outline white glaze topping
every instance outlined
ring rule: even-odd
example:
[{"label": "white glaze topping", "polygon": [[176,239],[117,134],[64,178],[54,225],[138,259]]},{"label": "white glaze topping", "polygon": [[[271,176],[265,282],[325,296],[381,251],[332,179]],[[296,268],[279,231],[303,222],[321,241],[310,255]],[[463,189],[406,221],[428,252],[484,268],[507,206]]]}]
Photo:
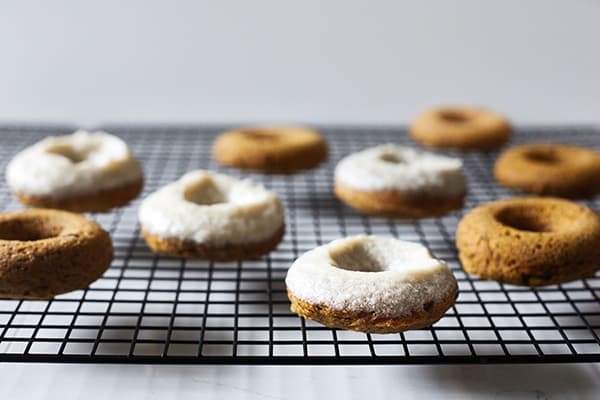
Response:
[{"label": "white glaze topping", "polygon": [[295,297],[312,304],[321,304],[335,310],[346,311],[374,311],[377,315],[391,318],[407,316],[415,312],[422,312],[426,303],[440,303],[457,291],[457,282],[447,265],[431,255],[427,248],[419,244],[390,238],[360,235],[336,240],[327,244],[316,248],[300,256],[290,267],[285,280],[287,287]]},{"label": "white glaze topping", "polygon": [[70,135],[48,137],[19,152],[9,163],[6,170],[6,181],[13,191],[30,195],[60,198],[79,195],[92,194],[99,191],[127,185],[142,180],[142,171],[138,160],[132,156],[126,143],[118,137],[101,131],[92,133],[80,130]]},{"label": "white glaze topping", "polygon": [[272,237],[284,224],[284,213],[281,201],[277,194],[249,180],[239,180],[229,176],[202,170],[188,172],[178,180],[161,188],[144,199],[139,210],[139,220],[145,230],[163,238],[173,238],[192,241],[199,244],[219,246],[220,245],[258,242]]},{"label": "white glaze topping", "polygon": [[348,155],[339,162],[335,170],[335,177],[336,181],[355,189],[367,191],[373,191],[394,190],[413,193],[424,193],[445,196],[455,196],[463,194],[466,190],[466,179],[462,171],[462,163],[460,159],[443,156],[432,153],[392,144],[385,144]]}]

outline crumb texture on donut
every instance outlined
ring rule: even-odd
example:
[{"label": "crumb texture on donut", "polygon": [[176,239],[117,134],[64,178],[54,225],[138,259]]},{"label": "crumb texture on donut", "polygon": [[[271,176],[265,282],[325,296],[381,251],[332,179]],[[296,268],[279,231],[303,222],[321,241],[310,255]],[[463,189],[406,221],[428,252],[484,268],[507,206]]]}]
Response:
[{"label": "crumb texture on donut", "polygon": [[220,164],[243,169],[258,170],[269,173],[291,173],[301,170],[315,167],[327,158],[327,144],[319,133],[311,129],[295,127],[258,127],[237,129],[223,133],[215,141],[213,145],[213,156]]},{"label": "crumb texture on donut", "polygon": [[236,244],[206,245],[199,244],[192,241],[170,238],[166,239],[149,233],[142,227],[142,233],[148,245],[155,253],[166,256],[197,259],[203,259],[215,261],[229,261],[255,259],[275,249],[284,236],[285,231],[285,227],[281,226],[272,237],[258,241],[253,241],[249,238],[249,242]]},{"label": "crumb texture on donut", "polygon": [[160,253],[190,257],[196,255],[200,257],[211,252],[221,253],[227,250],[233,255],[242,254],[256,254],[255,249],[271,249],[273,240],[278,242],[283,234],[284,220],[284,212],[282,202],[277,194],[249,180],[239,180],[225,175],[202,170],[187,173],[177,181],[165,186],[144,199],[139,210],[139,219],[149,246]]},{"label": "crumb texture on donut", "polygon": [[285,280],[293,311],[304,317],[313,319],[332,327],[372,332],[394,332],[426,326],[438,320],[454,302],[457,294],[457,283],[452,273],[444,263],[432,257],[428,250],[419,244],[371,236],[357,236],[337,240],[309,251],[297,259],[289,270]]},{"label": "crumb texture on donut", "polygon": [[439,148],[453,148],[469,150],[490,150],[500,147],[509,140],[512,130],[511,126],[505,118],[490,110],[471,107],[439,107],[425,111],[414,120],[410,128],[410,135],[414,140],[427,146]]},{"label": "crumb texture on donut", "polygon": [[460,221],[456,235],[456,241],[460,260],[465,271],[475,274],[482,278],[520,285],[535,286],[555,284],[593,276],[600,267],[600,219],[596,213],[587,208],[572,202],[555,198],[518,198],[488,203],[473,210]]},{"label": "crumb texture on donut", "polygon": [[369,214],[395,218],[424,218],[444,215],[451,211],[462,208],[464,200],[464,194],[453,197],[432,196],[425,194],[406,194],[395,191],[385,191],[367,192],[350,188],[340,183],[336,182],[334,186],[334,190],[337,197],[356,210]]},{"label": "crumb texture on donut", "polygon": [[78,214],[55,210],[34,209],[20,212],[0,214],[0,297],[24,299],[49,299],[59,294],[86,287],[101,276],[110,265],[113,256],[111,240],[107,232],[95,223]]},{"label": "crumb texture on donut", "polygon": [[337,197],[355,209],[371,214],[396,217],[417,218],[442,215],[454,209],[461,208],[466,191],[466,179],[462,171],[462,163],[460,159],[448,157],[397,145],[389,144],[366,149],[343,158],[336,167],[334,190]]},{"label": "crumb texture on donut", "polygon": [[113,208],[122,206],[128,203],[139,195],[143,187],[143,180],[120,187],[102,190],[88,195],[79,195],[71,197],[59,198],[29,195],[15,191],[15,195],[21,203],[32,207],[58,209],[76,212],[103,212]]},{"label": "crumb texture on donut", "polygon": [[287,294],[291,304],[290,309],[293,312],[304,318],[313,320],[331,328],[351,330],[360,332],[384,334],[387,333],[396,333],[414,329],[429,327],[442,318],[445,313],[454,303],[454,299],[448,298],[445,302],[435,303],[428,303],[422,312],[417,312],[411,315],[402,317],[383,317],[378,315],[368,308],[361,311],[342,311],[334,309],[322,304],[315,304],[298,299],[288,288]]},{"label": "crumb texture on donut", "polygon": [[514,147],[501,154],[494,166],[494,174],[499,183],[507,187],[540,195],[558,196],[572,198],[588,198],[600,193],[600,154],[590,149],[581,147],[556,144],[533,143]]}]

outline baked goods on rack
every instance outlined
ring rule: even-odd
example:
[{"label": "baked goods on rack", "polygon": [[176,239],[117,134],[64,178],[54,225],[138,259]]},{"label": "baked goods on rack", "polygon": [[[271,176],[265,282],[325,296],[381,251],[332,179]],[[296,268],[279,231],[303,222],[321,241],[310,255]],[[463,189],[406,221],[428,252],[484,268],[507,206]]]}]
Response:
[{"label": "baked goods on rack", "polygon": [[490,150],[498,148],[507,142],[511,135],[512,129],[508,121],[500,115],[490,110],[472,107],[440,107],[427,110],[418,116],[410,126],[410,135],[416,141],[426,146],[438,148],[452,148],[466,150]]},{"label": "baked goods on rack", "polygon": [[298,171],[315,167],[327,158],[327,147],[326,143],[320,134],[312,129],[297,127],[287,127],[268,126],[264,127],[251,127],[232,130],[219,135],[213,145],[213,156],[220,164],[237,168],[255,170],[270,173],[293,173]]},{"label": "baked goods on rack", "polygon": [[249,180],[241,180],[225,175],[203,170],[188,172],[178,180],[161,188],[144,199],[139,210],[139,218],[143,235],[150,248],[157,253],[170,256],[207,259],[218,261],[236,260],[257,258],[275,248],[284,235],[284,212],[281,200],[277,194]]},{"label": "baked goods on rack", "polygon": [[465,271],[477,275],[481,278],[520,285],[535,286],[549,285],[593,276],[600,267],[600,217],[593,211],[588,208],[567,200],[554,198],[529,197],[496,201],[479,206],[466,215],[459,223],[456,234],[456,242],[460,260]]},{"label": "baked goods on rack", "polygon": [[600,154],[588,148],[558,144],[538,143],[532,143],[508,149],[500,155],[494,166],[494,175],[501,184],[507,187],[540,195],[547,195],[574,198],[581,198],[592,197],[600,192]]},{"label": "baked goods on rack", "polygon": [[143,185],[143,176],[140,163],[131,153],[126,143],[119,138],[105,132],[96,132],[78,131],[70,135],[48,137],[36,143],[17,154],[9,163],[6,170],[6,180],[12,191],[23,204],[35,207],[62,209],[80,212],[98,212],[125,205],[139,194]]},{"label": "baked goods on rack", "polygon": [[462,163],[460,159],[443,156],[432,153],[392,144],[387,144],[370,148],[350,155],[342,159],[335,168],[334,191],[338,198],[355,209],[370,214],[394,217],[418,218],[443,215],[452,210],[461,208],[466,194],[466,179],[462,171]]},{"label": "baked goods on rack", "polygon": [[390,333],[429,326],[438,321],[454,303],[458,292],[457,282],[447,265],[431,255],[427,248],[419,244],[388,238],[360,235],[337,240],[309,251],[298,258],[289,269],[285,280],[292,311],[303,317],[317,321],[329,327],[376,333]]},{"label": "baked goods on rack", "polygon": [[43,209],[31,209],[24,211],[0,214],[0,297],[5,298],[30,299],[48,299],[62,293],[84,288],[101,276],[110,265],[113,257],[112,243],[108,233],[97,224],[79,214],[57,210]]}]

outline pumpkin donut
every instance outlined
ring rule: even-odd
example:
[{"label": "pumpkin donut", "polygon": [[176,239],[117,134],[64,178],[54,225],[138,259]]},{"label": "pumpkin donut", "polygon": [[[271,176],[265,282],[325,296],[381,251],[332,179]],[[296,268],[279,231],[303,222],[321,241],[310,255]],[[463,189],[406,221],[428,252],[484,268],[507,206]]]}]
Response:
[{"label": "pumpkin donut", "polygon": [[113,257],[112,244],[109,234],[97,224],[78,214],[63,211],[44,209],[33,209],[19,212],[0,214],[0,297],[22,299],[48,299],[62,293],[84,288],[101,276],[110,265]]},{"label": "pumpkin donut", "polygon": [[294,127],[255,127],[251,128],[242,128],[226,132],[217,137],[213,145],[213,156],[222,165],[244,169],[257,170],[269,173],[291,173],[301,170],[315,167],[327,157],[327,147],[325,142],[318,132],[306,128]]},{"label": "pumpkin donut", "polygon": [[161,188],[144,199],[139,210],[139,218],[144,237],[149,247],[158,254],[179,257],[207,259],[217,261],[226,261],[256,258],[274,249],[284,236],[284,212],[282,203],[278,195],[249,180],[239,180],[225,175],[203,170],[188,172],[178,180]]},{"label": "pumpkin donut", "polygon": [[440,107],[425,111],[414,120],[410,128],[410,136],[416,141],[426,146],[437,148],[453,148],[467,150],[490,150],[498,148],[507,142],[510,137],[512,128],[506,119],[493,111],[478,108],[466,107]]},{"label": "pumpkin donut", "polygon": [[360,235],[336,240],[328,244],[316,248],[300,256],[289,269],[285,280],[292,311],[305,318],[315,320],[329,327],[376,333],[390,333],[429,326],[439,320],[454,303],[458,292],[457,282],[449,268],[444,262],[434,258],[423,245],[390,238]]},{"label": "pumpkin donut", "polygon": [[350,206],[365,213],[390,217],[415,218],[438,216],[462,207],[466,191],[466,179],[462,171],[462,163],[460,159],[452,158],[393,144],[387,144],[366,149],[343,158],[336,166],[334,188],[336,196]]},{"label": "pumpkin donut", "polygon": [[583,198],[592,197],[600,192],[600,154],[590,149],[580,147],[555,144],[534,143],[514,147],[501,154],[494,165],[494,175],[501,184],[507,187],[536,194],[575,198]]},{"label": "pumpkin donut", "polygon": [[98,212],[125,205],[139,194],[143,185],[143,176],[139,161],[132,156],[126,143],[119,138],[104,132],[78,131],[70,135],[48,137],[27,148],[15,156],[8,165],[6,172],[7,183],[20,201],[26,205],[37,207],[62,209],[79,212]]},{"label": "pumpkin donut", "polygon": [[593,276],[600,267],[600,217],[592,210],[565,199],[531,197],[497,201],[475,208],[460,221],[456,234],[456,243],[463,268],[466,272],[478,275],[481,278],[519,285],[535,286],[550,285]]}]

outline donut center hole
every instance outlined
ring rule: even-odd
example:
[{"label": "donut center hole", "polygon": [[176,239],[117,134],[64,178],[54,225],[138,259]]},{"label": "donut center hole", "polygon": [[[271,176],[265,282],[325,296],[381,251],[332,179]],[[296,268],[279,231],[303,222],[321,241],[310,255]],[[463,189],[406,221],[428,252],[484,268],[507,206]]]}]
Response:
[{"label": "donut center hole", "polygon": [[386,153],[382,153],[379,157],[379,159],[387,163],[394,164],[401,164],[405,162],[398,154],[390,152],[384,152]]},{"label": "donut center hole", "polygon": [[388,265],[388,261],[383,252],[376,251],[374,248],[367,246],[362,243],[350,243],[330,250],[329,254],[334,267],[351,271],[368,272],[382,272],[390,269]]},{"label": "donut center hole", "polygon": [[225,194],[215,183],[210,177],[203,177],[202,179],[187,187],[184,193],[185,200],[200,205],[210,205],[221,204],[227,202],[227,198]]},{"label": "donut center hole", "polygon": [[68,159],[70,161],[75,164],[84,161],[94,149],[93,147],[88,148],[84,149],[77,149],[70,145],[56,145],[51,147],[46,150],[49,153],[58,155]]},{"label": "donut center hole", "polygon": [[25,241],[36,241],[59,236],[61,232],[62,228],[44,223],[45,221],[30,219],[16,219],[12,220],[6,221],[0,224],[0,240]]},{"label": "donut center hole", "polygon": [[454,123],[459,124],[467,122],[467,121],[471,118],[463,112],[461,112],[450,110],[439,111],[439,117],[444,121],[450,123]]},{"label": "donut center hole", "polygon": [[545,207],[530,205],[516,205],[504,208],[496,214],[496,218],[501,224],[518,230],[541,233],[546,232],[553,232],[566,229],[571,226],[578,216],[577,210],[563,209],[559,209],[556,207]]},{"label": "donut center hole", "polygon": [[552,164],[559,163],[560,159],[556,152],[551,150],[547,150],[545,151],[540,149],[538,150],[533,150],[526,154],[527,159],[534,162],[545,164]]},{"label": "donut center hole", "polygon": [[278,136],[275,132],[271,132],[263,130],[245,130],[244,135],[248,138],[255,141],[264,142],[272,141],[277,140]]}]

